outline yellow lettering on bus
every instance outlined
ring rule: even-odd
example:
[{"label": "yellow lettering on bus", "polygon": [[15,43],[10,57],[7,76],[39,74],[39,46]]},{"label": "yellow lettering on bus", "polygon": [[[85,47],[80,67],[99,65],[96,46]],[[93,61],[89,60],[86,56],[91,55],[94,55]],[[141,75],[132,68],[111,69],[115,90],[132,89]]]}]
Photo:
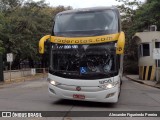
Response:
[{"label": "yellow lettering on bus", "polygon": [[84,37],[75,37],[73,38],[65,37],[51,36],[51,42],[59,44],[91,44],[102,43],[114,41],[117,41],[119,37],[119,33],[115,33],[117,34],[104,35],[100,36]]}]

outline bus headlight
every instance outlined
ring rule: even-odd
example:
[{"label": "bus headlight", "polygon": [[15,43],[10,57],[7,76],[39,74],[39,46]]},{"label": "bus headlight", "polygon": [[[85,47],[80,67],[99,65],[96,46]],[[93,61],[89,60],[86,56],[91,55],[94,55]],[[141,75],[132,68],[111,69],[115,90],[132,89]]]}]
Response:
[{"label": "bus headlight", "polygon": [[113,88],[114,86],[114,85],[110,83],[106,85],[105,84],[106,88]]},{"label": "bus headlight", "polygon": [[119,82],[117,81],[118,82],[108,83],[101,86],[98,87],[105,89],[109,89],[113,88],[117,85],[118,85]]},{"label": "bus headlight", "polygon": [[56,82],[52,80],[52,81],[49,82],[53,85],[56,85]]},{"label": "bus headlight", "polygon": [[61,84],[57,82],[53,80],[52,80],[49,78],[46,80],[51,84],[55,86]]}]

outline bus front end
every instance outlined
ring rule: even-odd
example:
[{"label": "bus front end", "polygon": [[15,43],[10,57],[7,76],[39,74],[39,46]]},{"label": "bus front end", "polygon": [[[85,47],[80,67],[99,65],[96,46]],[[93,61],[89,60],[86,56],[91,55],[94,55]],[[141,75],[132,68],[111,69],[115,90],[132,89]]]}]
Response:
[{"label": "bus front end", "polygon": [[56,16],[52,34],[49,38],[50,38],[50,62],[48,79],[49,85],[48,89],[50,94],[57,97],[65,99],[81,100],[90,101],[103,102],[107,102],[114,103],[118,101],[118,97],[120,92],[121,79],[123,67],[122,65],[123,63],[124,41],[124,33],[120,31],[120,22],[119,13],[117,9],[113,8],[96,8],[92,9],[73,10],[69,11],[60,13]]}]

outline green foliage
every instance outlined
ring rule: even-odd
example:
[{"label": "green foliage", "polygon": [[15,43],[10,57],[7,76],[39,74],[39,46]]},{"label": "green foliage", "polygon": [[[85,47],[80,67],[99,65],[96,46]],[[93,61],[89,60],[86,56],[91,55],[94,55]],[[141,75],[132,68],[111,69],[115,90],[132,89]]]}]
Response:
[{"label": "green foliage", "polygon": [[5,10],[5,12],[12,11],[17,8],[21,6],[23,2],[23,0],[0,0],[0,10],[4,12]]},{"label": "green foliage", "polygon": [[151,25],[157,25],[159,31],[160,29],[160,20],[159,22],[160,16],[160,4],[159,0],[149,0],[139,8],[136,12],[134,24],[136,30],[140,31],[144,31],[143,30],[148,28]]},{"label": "green foliage", "polygon": [[[0,40],[1,40],[0,44],[1,46],[2,41],[5,49],[5,53],[4,54],[11,52],[13,53],[15,58],[13,63],[13,67],[16,68],[18,67],[20,62],[24,60],[35,61],[40,61],[41,58],[38,52],[38,43],[41,37],[47,34],[51,34],[53,21],[54,16],[59,12],[68,9],[72,9],[69,7],[60,6],[56,7],[51,7],[46,4],[44,0],[37,2],[36,2],[29,0],[24,2],[23,0],[0,0],[0,9],[3,14],[1,15],[0,13]],[[3,27],[1,27],[1,21],[6,21],[4,22],[3,23]],[[1,51],[1,47],[0,46],[0,51]]]},{"label": "green foliage", "polygon": [[[125,58],[125,68],[127,72],[129,68],[131,71],[129,72],[135,73],[135,70],[131,69],[133,68],[132,63],[134,65],[136,65],[138,62],[138,54],[137,56],[138,51],[138,47],[135,41],[132,40],[132,36],[137,32],[141,32],[146,29],[148,29],[150,25],[157,25],[158,30],[160,30],[160,20],[159,22],[160,16],[160,4],[159,0],[148,0],[144,3],[143,4],[137,0],[132,1],[134,2],[129,2],[129,0],[117,0],[124,3],[120,6],[117,7],[120,9],[122,20],[122,28],[126,35],[126,41]],[[133,67],[138,70],[137,68]],[[130,64],[131,62],[132,64]]]},{"label": "green foliage", "polygon": [[4,50],[4,48],[2,46],[3,44],[1,40],[0,42],[0,54],[2,54]]},{"label": "green foliage", "polygon": [[[0,35],[1,37],[2,31],[4,28],[4,24],[5,22],[3,14],[0,12]],[[0,40],[0,54],[2,54],[4,52],[3,43],[1,39]]]},{"label": "green foliage", "polygon": [[[127,0],[118,0],[116,1],[123,2],[123,4],[119,6],[116,6],[119,8],[121,15],[122,26],[122,30],[125,32],[126,38],[125,54],[124,65],[124,71],[126,72],[135,73],[135,71],[137,71],[138,66],[135,66],[139,63],[138,62],[137,56],[138,58],[137,51],[137,46],[135,42],[133,40],[132,42],[132,37],[135,33],[135,32],[132,27],[133,27],[134,18],[136,13],[137,9],[138,8],[142,5],[141,2],[135,0],[131,2]],[[133,67],[134,64],[134,69],[132,69]]]}]

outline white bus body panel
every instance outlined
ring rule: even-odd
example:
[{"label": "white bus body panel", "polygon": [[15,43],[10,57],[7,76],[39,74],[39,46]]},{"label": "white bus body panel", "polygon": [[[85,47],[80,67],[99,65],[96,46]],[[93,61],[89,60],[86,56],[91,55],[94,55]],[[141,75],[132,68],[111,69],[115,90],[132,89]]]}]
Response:
[{"label": "white bus body panel", "polygon": [[[65,99],[80,100],[88,101],[103,102],[116,103],[118,100],[118,96],[120,92],[120,76],[118,75],[114,77],[101,79],[94,80],[90,80],[74,79],[64,78],[52,75],[53,74],[49,74],[48,77],[48,78],[57,82],[61,84],[62,85],[56,86],[55,86],[49,83],[48,88],[49,92],[51,96]],[[118,81],[119,81],[117,85],[114,87],[109,89],[105,89],[98,87],[103,85],[105,84],[100,84],[99,80],[100,81],[102,81],[109,80],[109,79],[115,82]],[[85,99],[77,99],[73,98],[73,94],[74,96],[75,94],[80,95],[84,95],[85,97]],[[79,91],[76,90],[77,85],[78,86],[81,87],[81,90]],[[113,95],[111,96],[106,98],[107,95],[111,94]]]}]

